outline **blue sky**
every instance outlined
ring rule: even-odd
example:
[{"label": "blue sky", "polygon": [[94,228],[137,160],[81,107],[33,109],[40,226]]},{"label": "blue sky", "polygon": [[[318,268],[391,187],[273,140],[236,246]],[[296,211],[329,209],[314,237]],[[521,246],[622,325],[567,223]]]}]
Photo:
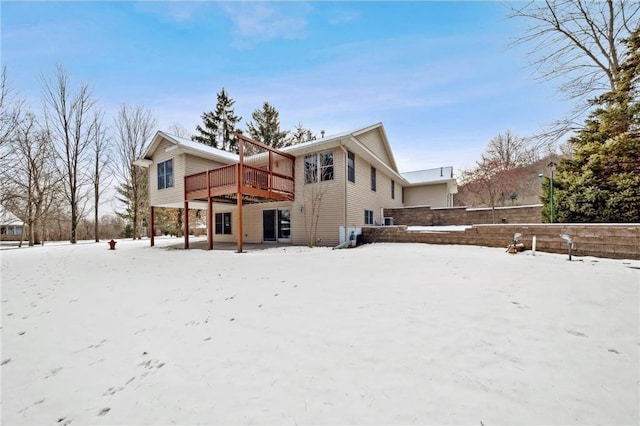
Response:
[{"label": "blue sky", "polygon": [[298,122],[318,134],[323,130],[329,135],[382,121],[401,172],[450,165],[457,170],[472,167],[491,137],[508,129],[526,137],[568,110],[552,83],[542,83],[532,78],[532,69],[527,67],[524,49],[509,47],[510,41],[525,30],[526,22],[508,19],[508,2],[422,2],[1,2],[2,64],[7,66],[11,84],[36,110],[40,110],[40,76],[53,76],[57,64],[65,66],[75,84],[88,83],[110,122],[120,103],[143,104],[155,113],[160,131],[176,122],[192,132],[201,121],[201,113],[215,109],[216,94],[223,86],[235,101],[236,113],[243,117],[242,128],[251,118],[251,113],[267,100],[279,110],[282,129],[292,129]]}]

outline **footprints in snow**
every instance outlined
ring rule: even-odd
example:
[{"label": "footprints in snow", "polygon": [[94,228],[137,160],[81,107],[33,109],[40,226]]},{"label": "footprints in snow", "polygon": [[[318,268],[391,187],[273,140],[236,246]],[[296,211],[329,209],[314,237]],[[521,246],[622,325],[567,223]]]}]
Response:
[{"label": "footprints in snow", "polygon": [[[570,330],[564,330],[568,333],[572,335],[577,337],[588,338],[588,335],[578,331],[572,330],[568,329]],[[619,355],[622,353],[620,352],[614,348],[609,348],[607,351],[614,354]]]},{"label": "footprints in snow", "polygon": [[[133,383],[138,383],[145,379],[149,374],[153,374],[165,365],[165,362],[158,360],[150,359],[146,359],[141,362],[138,365],[140,373],[129,378],[123,385],[116,387],[111,387],[104,392],[102,396],[112,396],[117,393],[124,390],[128,386]],[[143,351],[142,356],[146,358],[148,355],[148,353]],[[106,408],[107,411],[100,415],[104,415],[110,409]]]}]

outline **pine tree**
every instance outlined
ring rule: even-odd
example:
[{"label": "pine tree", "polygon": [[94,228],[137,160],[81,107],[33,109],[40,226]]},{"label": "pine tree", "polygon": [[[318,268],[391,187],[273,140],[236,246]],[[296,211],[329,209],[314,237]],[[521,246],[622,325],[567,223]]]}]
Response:
[{"label": "pine tree", "polygon": [[312,141],[317,139],[316,135],[309,129],[304,128],[300,122],[295,127],[294,131],[290,135],[287,140],[287,146]]},{"label": "pine tree", "polygon": [[282,148],[291,144],[287,139],[288,131],[280,131],[279,113],[275,107],[271,106],[268,102],[264,102],[262,109],[255,110],[252,114],[253,122],[247,123],[247,130],[250,137],[265,144],[274,148]]},{"label": "pine tree", "polygon": [[217,148],[228,151],[238,153],[238,143],[234,133],[237,132],[237,125],[242,118],[235,115],[233,106],[236,101],[229,97],[224,88],[217,94],[217,102],[215,111],[202,113],[204,129],[200,124],[196,128],[197,134],[192,137],[192,140]]},{"label": "pine tree", "polygon": [[[554,192],[556,216],[559,221],[570,222],[640,222],[640,105],[638,97],[638,84],[640,77],[640,30],[636,30],[625,42],[628,50],[616,83],[616,88],[596,99],[594,103],[599,106],[586,121],[584,129],[570,140],[575,149],[573,159],[561,161],[554,182]],[[547,189],[550,183],[545,182],[545,195],[543,199],[545,206],[545,212],[549,212],[549,197]]]}]

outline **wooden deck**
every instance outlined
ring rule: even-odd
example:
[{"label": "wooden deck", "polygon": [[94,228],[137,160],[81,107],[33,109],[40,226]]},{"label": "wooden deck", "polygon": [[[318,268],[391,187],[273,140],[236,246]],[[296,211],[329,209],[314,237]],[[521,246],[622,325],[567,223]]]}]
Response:
[{"label": "wooden deck", "polygon": [[292,201],[294,197],[294,183],[293,176],[289,176],[272,171],[247,165],[234,164],[185,176],[185,200],[206,200],[210,198],[218,202],[236,202],[239,194],[243,195],[243,202],[250,203],[272,201]]},{"label": "wooden deck", "polygon": [[[189,202],[194,200],[207,201],[207,248],[213,250],[214,202],[236,203],[237,207],[238,220],[237,231],[237,251],[242,253],[243,241],[243,205],[248,204],[275,201],[293,201],[295,189],[295,157],[289,154],[248,138],[239,133],[237,133],[239,162],[189,175],[184,177],[184,226],[188,229],[188,218]],[[190,247],[187,234],[184,243],[185,250]],[[154,219],[152,207],[151,216],[152,228]]]},{"label": "wooden deck", "polygon": [[273,201],[294,201],[294,171],[295,157],[291,155],[248,138],[237,133],[239,150],[239,163],[220,167],[185,176],[185,201],[196,200],[210,200],[218,202],[236,202],[240,198],[243,203],[251,203]]}]

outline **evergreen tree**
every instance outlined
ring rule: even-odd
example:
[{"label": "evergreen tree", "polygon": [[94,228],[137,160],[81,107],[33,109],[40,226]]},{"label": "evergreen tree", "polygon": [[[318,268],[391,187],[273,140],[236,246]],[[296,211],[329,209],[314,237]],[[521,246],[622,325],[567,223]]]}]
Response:
[{"label": "evergreen tree", "polygon": [[[615,89],[606,93],[594,101],[598,107],[586,121],[585,128],[569,141],[574,147],[573,159],[561,161],[554,180],[554,198],[557,221],[572,222],[640,222],[640,105],[638,97],[638,82],[640,78],[640,30],[635,30],[625,42],[628,48],[628,52],[616,81]],[[544,200],[546,216],[549,212],[549,183],[546,179]]]},{"label": "evergreen tree", "polygon": [[237,125],[243,117],[236,116],[233,106],[236,101],[230,98],[223,87],[217,95],[217,102],[215,111],[206,112],[202,114],[204,128],[199,125],[196,128],[197,134],[192,137],[192,140],[217,148],[228,151],[238,153],[238,143],[234,133],[238,131]]},{"label": "evergreen tree", "polygon": [[290,145],[290,141],[287,139],[288,131],[280,131],[279,113],[275,107],[271,106],[268,102],[264,102],[262,109],[257,109],[252,114],[253,122],[247,123],[247,130],[250,137],[265,144],[274,148],[281,148]]},{"label": "evergreen tree", "polygon": [[294,131],[292,132],[287,140],[287,146],[312,141],[317,139],[316,135],[309,129],[304,128],[300,122],[295,127]]}]

